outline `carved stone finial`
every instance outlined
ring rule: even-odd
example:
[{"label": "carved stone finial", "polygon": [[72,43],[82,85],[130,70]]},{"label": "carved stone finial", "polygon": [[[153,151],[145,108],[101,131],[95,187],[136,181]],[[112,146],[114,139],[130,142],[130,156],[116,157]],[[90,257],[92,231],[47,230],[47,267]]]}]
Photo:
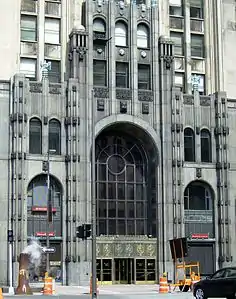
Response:
[{"label": "carved stone finial", "polygon": [[192,86],[194,90],[198,90],[198,87],[200,83],[200,76],[199,76],[195,74],[191,76],[191,78]]},{"label": "carved stone finial", "polygon": [[42,77],[43,79],[48,77],[48,73],[51,69],[51,62],[47,62],[45,61],[40,64],[42,72]]}]

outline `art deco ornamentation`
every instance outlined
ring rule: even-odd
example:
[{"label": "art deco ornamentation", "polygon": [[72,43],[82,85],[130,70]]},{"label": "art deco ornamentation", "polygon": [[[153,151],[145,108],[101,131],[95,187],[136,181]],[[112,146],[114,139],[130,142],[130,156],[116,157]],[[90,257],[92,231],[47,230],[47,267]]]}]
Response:
[{"label": "art deco ornamentation", "polygon": [[184,95],[184,104],[189,105],[193,105],[194,103],[194,99],[192,95],[188,96],[190,95]]},{"label": "art deco ornamentation", "polygon": [[119,100],[131,100],[132,96],[132,91],[129,89],[116,89],[116,98]]},{"label": "art deco ornamentation", "polygon": [[99,87],[95,87],[94,90],[94,97],[97,98],[108,98],[109,96],[108,88]]},{"label": "art deco ornamentation", "polygon": [[42,84],[40,83],[30,83],[30,92],[35,93],[42,93]]},{"label": "art deco ornamentation", "polygon": [[50,84],[49,87],[49,93],[52,94],[61,94],[61,86],[59,85],[54,84]]},{"label": "art deco ornamentation", "polygon": [[151,91],[143,91],[139,90],[138,93],[138,99],[139,101],[148,102],[153,102],[153,92]]}]

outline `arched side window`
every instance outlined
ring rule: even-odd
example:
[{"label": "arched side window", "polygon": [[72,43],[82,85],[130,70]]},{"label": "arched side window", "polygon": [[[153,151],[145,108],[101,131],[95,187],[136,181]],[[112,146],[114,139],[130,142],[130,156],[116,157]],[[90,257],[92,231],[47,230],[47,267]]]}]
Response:
[{"label": "arched side window", "polygon": [[118,46],[127,46],[128,44],[128,31],[127,26],[124,22],[118,21],[115,26],[115,45]]},{"label": "arched side window", "polygon": [[194,131],[190,128],[185,128],[184,133],[184,157],[185,161],[190,162],[194,162],[195,160],[195,140]]},{"label": "arched side window", "polygon": [[106,26],[105,22],[101,19],[100,18],[96,18],[95,20],[94,18],[93,25],[93,31],[96,32],[105,33],[106,31]]},{"label": "arched side window", "polygon": [[213,194],[211,188],[206,184],[202,182],[198,181],[194,181],[187,186],[184,192],[185,227],[185,231],[186,235],[190,235],[192,233],[209,233],[210,237],[214,237],[214,215]]},{"label": "arched side window", "polygon": [[201,162],[212,162],[212,151],[211,140],[211,136],[210,132],[206,129],[202,129],[201,132],[201,136],[200,134],[201,140]]},{"label": "arched side window", "polygon": [[42,125],[41,121],[37,118],[32,118],[29,123],[29,153],[32,154],[41,154],[42,152]]},{"label": "arched side window", "polygon": [[49,123],[49,151],[52,151],[54,154],[59,155],[61,154],[61,125],[59,121],[55,119],[51,119]]},{"label": "arched side window", "polygon": [[140,48],[148,48],[149,46],[149,28],[144,24],[139,24],[137,28],[137,47]]}]

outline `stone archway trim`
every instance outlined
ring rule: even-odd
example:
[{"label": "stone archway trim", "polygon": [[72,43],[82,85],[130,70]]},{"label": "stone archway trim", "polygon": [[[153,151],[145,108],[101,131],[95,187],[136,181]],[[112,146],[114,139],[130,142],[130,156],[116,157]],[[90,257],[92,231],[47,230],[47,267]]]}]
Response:
[{"label": "stone archway trim", "polygon": [[156,147],[157,152],[159,153],[159,149],[158,144],[160,147],[161,142],[160,141],[160,137],[152,127],[147,122],[140,118],[134,116],[128,115],[118,114],[116,115],[114,114],[102,119],[96,123],[95,128],[95,135],[96,137],[106,128],[117,123],[129,123],[134,125],[145,131],[150,137],[153,141]]}]

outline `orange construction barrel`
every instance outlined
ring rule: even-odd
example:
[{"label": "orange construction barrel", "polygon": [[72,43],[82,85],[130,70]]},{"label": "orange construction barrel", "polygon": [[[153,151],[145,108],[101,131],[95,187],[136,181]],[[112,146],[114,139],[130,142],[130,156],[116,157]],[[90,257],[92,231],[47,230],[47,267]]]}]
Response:
[{"label": "orange construction barrel", "polygon": [[169,292],[169,288],[167,280],[167,277],[160,277],[159,288],[159,293],[167,293]]},{"label": "orange construction barrel", "polygon": [[44,284],[43,294],[46,295],[53,295],[53,281],[52,277],[45,277]]}]

